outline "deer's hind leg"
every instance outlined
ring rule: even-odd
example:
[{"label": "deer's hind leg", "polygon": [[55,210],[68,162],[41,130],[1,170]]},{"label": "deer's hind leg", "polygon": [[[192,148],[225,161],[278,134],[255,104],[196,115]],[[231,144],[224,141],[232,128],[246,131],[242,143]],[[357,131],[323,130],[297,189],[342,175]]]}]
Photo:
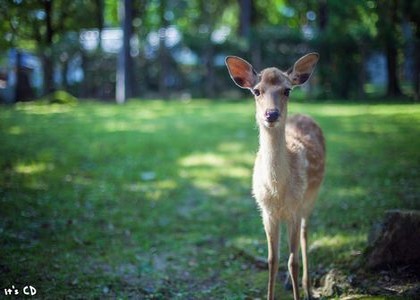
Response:
[{"label": "deer's hind leg", "polygon": [[307,246],[307,220],[306,218],[302,218],[301,222],[301,226],[300,231],[301,229],[300,237],[301,247],[302,259],[303,271],[302,282],[302,286],[304,291],[305,299],[309,300],[310,298],[311,300],[310,288],[311,288],[310,284],[310,280],[308,267]]}]

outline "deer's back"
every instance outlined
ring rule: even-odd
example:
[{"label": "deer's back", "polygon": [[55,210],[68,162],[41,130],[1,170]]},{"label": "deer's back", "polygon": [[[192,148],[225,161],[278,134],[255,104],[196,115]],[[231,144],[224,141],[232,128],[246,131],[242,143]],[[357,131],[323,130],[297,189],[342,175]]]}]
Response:
[{"label": "deer's back", "polygon": [[293,115],[287,119],[286,130],[286,140],[290,151],[293,152],[295,148],[300,149],[297,151],[303,151],[306,159],[305,166],[306,164],[306,177],[307,187],[305,195],[305,198],[315,198],[316,194],[323,179],[325,163],[325,140],[321,129],[315,121],[308,116],[302,115]]}]

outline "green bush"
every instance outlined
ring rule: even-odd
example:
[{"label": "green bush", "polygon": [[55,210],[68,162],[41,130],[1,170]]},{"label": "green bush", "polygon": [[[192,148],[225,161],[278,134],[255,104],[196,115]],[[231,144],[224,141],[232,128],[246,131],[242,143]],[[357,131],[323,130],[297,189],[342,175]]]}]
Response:
[{"label": "green bush", "polygon": [[62,90],[58,90],[50,94],[47,98],[48,102],[52,104],[76,104],[78,103],[78,99],[72,95],[67,92]]}]

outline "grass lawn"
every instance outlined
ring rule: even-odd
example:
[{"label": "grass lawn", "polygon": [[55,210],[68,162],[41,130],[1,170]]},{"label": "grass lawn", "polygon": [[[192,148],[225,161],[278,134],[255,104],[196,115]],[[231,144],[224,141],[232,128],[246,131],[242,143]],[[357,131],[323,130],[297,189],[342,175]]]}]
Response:
[{"label": "grass lawn", "polygon": [[[35,286],[39,299],[81,298],[192,299],[243,299],[264,298],[266,291],[267,271],[257,266],[252,258],[266,255],[265,236],[259,215],[250,192],[252,166],[257,147],[257,131],[254,119],[253,101],[233,102],[194,100],[190,102],[134,101],[122,106],[88,102],[73,106],[21,103],[13,107],[0,107],[0,295],[13,284],[20,291],[26,285]],[[386,210],[396,208],[419,209],[420,177],[420,105],[291,104],[290,111],[311,114],[324,130],[327,142],[327,175],[311,220],[310,235],[310,269],[315,278],[333,268],[349,273],[353,262],[364,248],[370,226],[381,220]],[[285,271],[287,246],[283,234],[281,252],[281,272]],[[277,292],[290,296],[278,283]]]}]

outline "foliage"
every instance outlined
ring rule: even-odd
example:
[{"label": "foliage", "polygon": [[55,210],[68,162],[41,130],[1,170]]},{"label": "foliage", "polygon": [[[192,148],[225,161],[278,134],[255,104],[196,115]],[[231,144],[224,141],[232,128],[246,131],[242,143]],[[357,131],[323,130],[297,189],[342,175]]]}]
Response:
[{"label": "foliage", "polygon": [[[193,96],[212,95],[223,96],[222,91],[228,90],[229,86],[220,75],[221,58],[229,54],[239,54],[248,58],[258,67],[278,65],[289,67],[290,63],[305,51],[317,51],[321,53],[319,69],[319,97],[355,98],[364,96],[364,84],[369,81],[365,70],[366,64],[372,54],[379,53],[387,54],[388,95],[398,95],[401,79],[411,80],[414,87],[414,97],[419,94],[420,43],[418,1],[373,1],[353,0],[344,5],[340,0],[304,1],[274,0],[255,1],[218,0],[214,1],[130,0],[133,5],[133,32],[137,39],[133,38],[133,74],[134,95],[158,95],[168,97],[172,94],[190,92]],[[88,66],[101,64],[102,60],[108,61],[110,54],[101,53],[99,46],[95,56],[80,49],[77,36],[83,30],[97,28],[101,31],[105,26],[116,27],[121,24],[118,13],[118,1],[102,0],[44,1],[3,1],[0,15],[1,49],[16,47],[37,52],[43,60],[46,82],[53,86],[53,66],[60,65],[63,70],[72,58],[83,57],[82,66],[85,83],[79,86],[79,95],[96,97],[114,93],[114,78],[115,68],[97,68],[97,73],[92,77]],[[181,38],[177,45],[167,45],[169,29],[177,31]],[[194,62],[189,64],[178,57],[182,51],[193,54]],[[412,64],[413,75],[403,75],[402,67]],[[219,40],[213,38],[221,29],[227,35]],[[109,93],[103,93],[98,89],[103,84]],[[243,26],[250,29],[247,35],[240,31]],[[247,19],[241,18],[245,11],[251,16]],[[72,88],[64,84],[61,88],[68,90]],[[90,78],[102,78],[100,83],[94,80]]]},{"label": "foliage", "polygon": [[[3,107],[0,111],[0,231],[2,235],[0,242],[0,288],[30,284],[37,288],[38,297],[44,299],[72,298],[217,299],[263,298],[265,294],[267,273],[254,265],[244,253],[256,256],[266,256],[265,238],[258,211],[250,194],[251,172],[257,144],[257,133],[254,121],[254,108],[252,102],[232,102],[200,100],[188,102],[132,101],[121,107],[84,101],[77,106],[20,103],[14,107]],[[324,129],[328,148],[327,176],[311,221],[310,234],[311,273],[318,274],[335,267],[348,274],[356,254],[363,249],[369,227],[382,218],[384,211],[391,208],[419,209],[418,201],[420,173],[419,139],[420,105],[295,104],[291,102],[291,112],[311,113]],[[286,271],[285,255],[282,255],[282,274]],[[284,233],[281,254],[287,250]]]},{"label": "foliage", "polygon": [[[76,0],[77,1],[53,0],[32,1],[2,1],[2,8],[0,12],[0,26],[5,27],[5,43],[0,42],[0,48],[5,48],[14,47],[36,52],[41,59],[43,66],[44,93],[50,93],[55,89],[53,76],[54,68],[58,61],[67,62],[70,56],[75,52],[74,47],[78,48],[78,37],[76,37],[76,42],[72,41],[71,37],[73,33],[86,28],[98,27],[95,16],[97,11],[97,7],[94,1]],[[66,48],[58,53],[57,52],[64,44]]]},{"label": "foliage", "polygon": [[65,91],[61,90],[58,90],[47,96],[49,103],[56,104],[77,104],[78,100],[78,99]]},{"label": "foliage", "polygon": [[[2,1],[1,23],[7,30],[2,32],[5,36],[1,40],[7,44],[0,44],[9,47],[17,47],[27,49],[36,50],[40,49],[32,47],[43,47],[48,46],[48,30],[52,30],[51,34],[53,42],[57,42],[63,34],[69,31],[77,31],[83,28],[90,28],[95,26],[94,18],[90,17],[94,14],[94,8],[93,1],[76,0],[76,1],[55,0],[55,1],[44,0],[42,1]],[[52,28],[47,28],[47,14],[45,6],[47,2],[51,2],[51,24]]]}]

